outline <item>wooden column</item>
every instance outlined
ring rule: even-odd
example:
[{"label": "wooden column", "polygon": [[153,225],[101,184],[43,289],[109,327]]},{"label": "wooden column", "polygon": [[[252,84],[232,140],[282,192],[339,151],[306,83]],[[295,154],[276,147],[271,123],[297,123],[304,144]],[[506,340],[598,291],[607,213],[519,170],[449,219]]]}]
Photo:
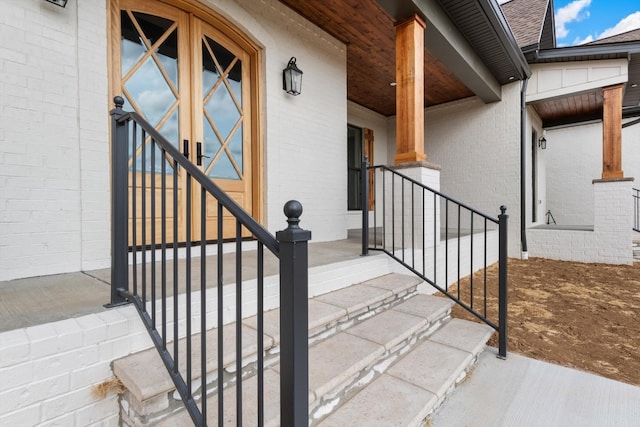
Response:
[{"label": "wooden column", "polygon": [[622,169],[622,148],[621,144],[622,128],[622,110],[623,84],[603,88],[603,97],[604,101],[603,110],[603,160],[602,179],[617,178],[622,178],[624,175]]},{"label": "wooden column", "polygon": [[394,160],[396,164],[426,160],[424,149],[424,32],[426,23],[416,15],[406,20],[396,25],[396,152]]}]

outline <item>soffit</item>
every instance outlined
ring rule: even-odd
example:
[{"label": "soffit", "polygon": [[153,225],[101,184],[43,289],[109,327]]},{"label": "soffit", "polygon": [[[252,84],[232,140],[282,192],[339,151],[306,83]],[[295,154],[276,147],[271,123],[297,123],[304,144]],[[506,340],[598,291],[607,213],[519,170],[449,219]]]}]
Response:
[{"label": "soffit", "polygon": [[[400,0],[389,2],[369,0],[279,0],[284,4],[342,42],[347,46],[347,96],[349,100],[386,116],[395,115],[395,88],[389,85],[395,81],[395,23],[403,16],[420,12],[419,2]],[[500,39],[478,2],[489,6],[493,0],[472,1],[468,0],[451,1],[435,0],[430,3],[441,5],[442,9],[456,23],[452,25],[459,30],[482,59],[477,65],[481,68],[487,67],[492,75],[491,79],[501,84],[520,78],[522,72],[505,52],[504,41]],[[436,105],[472,96],[474,92],[465,84],[465,76],[456,74],[444,64],[449,58],[442,54],[442,46],[430,46],[427,36],[425,55],[425,106]]]}]

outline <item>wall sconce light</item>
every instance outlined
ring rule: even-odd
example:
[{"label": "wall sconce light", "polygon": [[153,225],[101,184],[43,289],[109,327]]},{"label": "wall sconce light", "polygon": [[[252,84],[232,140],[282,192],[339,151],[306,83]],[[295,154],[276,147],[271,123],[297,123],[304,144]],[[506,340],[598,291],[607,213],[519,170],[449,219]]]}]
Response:
[{"label": "wall sconce light", "polygon": [[547,141],[545,137],[543,136],[541,137],[540,137],[538,141],[538,145],[540,149],[545,150],[547,145]]},{"label": "wall sconce light", "polygon": [[69,0],[46,0],[46,1],[57,5],[64,8],[64,6],[65,8],[68,1]]},{"label": "wall sconce light", "polygon": [[288,63],[287,68],[283,70],[283,90],[292,95],[296,96],[301,93],[301,88],[302,76],[303,72],[296,66],[296,58],[292,57]]}]

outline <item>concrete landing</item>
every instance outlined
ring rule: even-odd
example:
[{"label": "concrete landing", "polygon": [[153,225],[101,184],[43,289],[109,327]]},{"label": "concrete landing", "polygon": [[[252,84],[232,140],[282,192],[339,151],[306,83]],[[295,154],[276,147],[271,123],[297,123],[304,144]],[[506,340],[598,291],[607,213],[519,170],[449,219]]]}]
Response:
[{"label": "concrete landing", "polygon": [[[69,273],[5,281],[0,281],[0,332],[33,326],[106,311],[103,305],[110,301],[110,268],[90,271]],[[354,239],[340,241],[309,243],[309,268],[329,265],[336,262],[359,259],[361,250],[361,243]],[[225,275],[223,283],[232,283],[235,279],[235,258],[232,254],[223,258]],[[265,276],[277,274],[277,263],[272,256],[266,256],[265,261]],[[244,251],[243,260],[248,265],[255,265],[256,251]],[[255,268],[249,269],[243,276],[247,280],[255,278]],[[216,255],[207,256],[207,264],[216,266]],[[199,258],[194,258],[194,272],[199,271]],[[211,270],[209,282],[215,285],[217,280]],[[169,274],[168,289],[172,288],[172,276]],[[180,260],[182,272],[184,260]]]},{"label": "concrete landing", "polygon": [[486,427],[547,427],[588,426],[634,427],[640,425],[640,388],[587,373],[527,358],[511,353],[506,361],[497,359],[494,351],[487,351],[480,355],[475,371],[468,381],[456,389],[447,401],[432,419],[432,427],[452,427],[463,426]]}]

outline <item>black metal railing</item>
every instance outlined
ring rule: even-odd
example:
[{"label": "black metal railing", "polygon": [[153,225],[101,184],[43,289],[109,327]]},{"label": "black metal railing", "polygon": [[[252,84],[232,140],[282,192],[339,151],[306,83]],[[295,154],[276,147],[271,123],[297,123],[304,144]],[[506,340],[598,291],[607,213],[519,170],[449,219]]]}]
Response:
[{"label": "black metal railing", "polygon": [[[375,203],[372,214],[373,222],[371,227],[368,209],[363,209],[363,254],[367,254],[369,250],[383,251],[477,318],[498,332],[499,357],[507,356],[507,220],[506,207],[500,206],[501,214],[496,218],[486,215],[386,166],[368,166],[366,160],[361,175],[362,206],[369,206],[369,185],[374,185]],[[489,266],[495,262],[494,257],[498,263],[498,273],[489,275]],[[497,304],[489,303],[497,299]]]},{"label": "black metal railing", "polygon": [[[207,425],[207,392],[217,395],[218,425],[223,425],[225,406],[223,400],[225,381],[236,386],[235,414],[238,425],[242,425],[243,401],[243,345],[242,341],[243,295],[243,271],[249,268],[243,261],[243,244],[248,234],[256,240],[257,324],[257,401],[248,403],[257,408],[257,420],[247,420],[250,424],[264,425],[264,324],[263,317],[265,248],[278,258],[280,281],[280,421],[283,426],[308,426],[308,260],[307,243],[312,234],[298,226],[303,207],[297,201],[289,201],[284,208],[289,227],[273,236],[218,187],[182,153],[136,113],[123,111],[123,98],[116,96],[112,119],[112,278],[111,306],[134,303],[194,423],[199,426]],[[224,378],[223,343],[223,312],[230,311],[223,306],[223,277],[224,261],[223,239],[235,242],[235,253],[226,255],[235,258],[235,369],[235,378]],[[216,350],[217,346],[217,380],[207,382],[207,352]],[[207,226],[216,230],[217,257],[207,257]],[[207,320],[209,293],[216,301],[217,320]],[[204,334],[213,327],[217,328],[216,344],[208,346]],[[191,220],[194,213],[200,214],[198,237],[194,238],[194,225]],[[216,215],[215,228],[206,222],[207,213]],[[185,254],[181,260],[178,251],[182,244]],[[184,230],[178,225],[179,217],[184,218]],[[191,254],[199,249],[199,261]],[[199,355],[194,363],[192,352]],[[216,208],[207,208],[208,203]]]},{"label": "black metal railing", "polygon": [[640,189],[637,189],[633,188],[634,213],[634,223],[633,230],[637,232],[640,232]]}]

